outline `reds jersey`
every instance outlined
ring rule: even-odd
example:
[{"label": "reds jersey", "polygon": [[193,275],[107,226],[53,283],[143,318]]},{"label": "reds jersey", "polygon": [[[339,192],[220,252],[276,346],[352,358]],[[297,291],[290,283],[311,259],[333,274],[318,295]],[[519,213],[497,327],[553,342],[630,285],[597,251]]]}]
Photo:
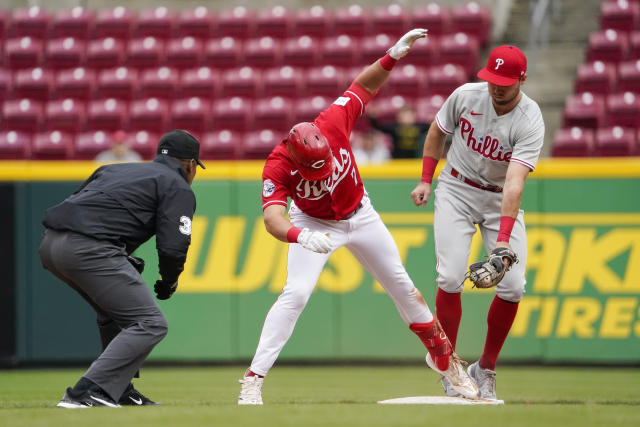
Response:
[{"label": "reds jersey", "polygon": [[488,90],[488,82],[465,84],[456,89],[445,102],[436,116],[436,123],[442,131],[454,137],[447,156],[447,163],[457,170],[465,177],[484,185],[494,185],[503,187],[509,162],[514,161],[522,164],[534,171],[544,140],[545,127],[539,105],[523,93],[520,100],[513,110],[499,117],[494,108]]},{"label": "reds jersey", "polygon": [[287,197],[291,198],[300,209],[308,215],[319,219],[340,220],[350,213],[359,205],[364,193],[364,189],[350,144],[349,138],[356,120],[363,112],[372,95],[355,82],[349,88],[315,119],[314,123],[328,140],[334,159],[335,169],[327,179],[316,181],[308,181],[303,178],[290,158],[284,141],[273,149],[266,161],[263,171],[263,209],[272,204],[287,205]]}]

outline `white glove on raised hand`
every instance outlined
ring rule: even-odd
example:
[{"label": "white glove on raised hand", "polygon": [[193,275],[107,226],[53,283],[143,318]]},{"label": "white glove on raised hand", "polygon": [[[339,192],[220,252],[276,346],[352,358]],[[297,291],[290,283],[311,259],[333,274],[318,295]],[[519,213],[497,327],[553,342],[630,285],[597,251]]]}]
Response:
[{"label": "white glove on raised hand", "polygon": [[401,58],[407,54],[416,40],[426,37],[428,30],[424,29],[413,29],[400,38],[396,44],[387,50],[387,53],[393,58],[397,60]]},{"label": "white glove on raised hand", "polygon": [[318,231],[311,231],[307,228],[304,228],[300,233],[298,237],[298,243],[302,245],[306,249],[319,253],[329,253],[332,249],[332,244],[331,240],[329,236]]}]

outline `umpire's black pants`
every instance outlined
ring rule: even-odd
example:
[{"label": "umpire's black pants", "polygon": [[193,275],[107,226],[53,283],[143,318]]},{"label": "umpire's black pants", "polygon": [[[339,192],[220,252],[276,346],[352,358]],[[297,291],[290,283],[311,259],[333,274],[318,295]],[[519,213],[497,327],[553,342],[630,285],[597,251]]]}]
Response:
[{"label": "umpire's black pants", "polygon": [[124,248],[108,242],[96,240],[80,234],[47,229],[39,249],[39,254],[44,267],[79,293],[97,311],[99,323],[112,320],[122,329],[111,341],[83,376],[97,384],[117,401],[154,346],[166,335],[168,328],[166,319],[148,287],[134,267],[128,262]]}]

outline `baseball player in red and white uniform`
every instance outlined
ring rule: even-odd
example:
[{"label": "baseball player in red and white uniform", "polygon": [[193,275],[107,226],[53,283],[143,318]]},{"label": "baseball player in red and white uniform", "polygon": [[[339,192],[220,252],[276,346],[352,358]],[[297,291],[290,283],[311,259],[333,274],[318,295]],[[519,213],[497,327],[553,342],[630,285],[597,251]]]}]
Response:
[{"label": "baseball player in red and white uniform", "polygon": [[[363,186],[349,141],[350,134],[356,121],[364,112],[366,105],[385,81],[397,60],[406,55],[415,41],[426,36],[426,30],[414,29],[403,36],[383,57],[364,70],[343,94],[311,123],[300,123],[294,126],[282,143],[275,148],[267,159],[263,172],[263,200],[264,220],[267,231],[281,241],[289,242],[286,283],[280,296],[267,314],[255,355],[243,379],[238,401],[239,405],[261,405],[263,380],[291,335],[297,320],[312,293],[321,272],[331,253],[344,245],[381,284],[394,301],[401,317],[418,336],[428,350],[427,362],[431,368],[447,378],[458,392],[469,398],[477,398],[477,387],[465,372],[434,317],[404,268],[395,242],[373,206]],[[286,213],[288,198],[291,202],[288,219]]]},{"label": "baseball player in red and white uniform", "polygon": [[[478,77],[487,82],[466,84],[456,89],[446,101],[436,116],[437,125],[430,128],[426,138],[423,153],[423,172],[421,181],[410,195],[417,206],[425,205],[431,192],[431,182],[436,165],[443,152],[446,136],[452,134],[452,143],[447,156],[447,162],[439,177],[435,192],[434,211],[434,232],[438,275],[437,280],[436,313],[454,348],[461,316],[461,295],[472,237],[478,225],[487,253],[497,247],[508,247],[517,253],[519,262],[512,266],[498,285],[487,318],[488,330],[481,359],[469,366],[468,372],[478,385],[482,398],[495,399],[495,372],[496,360],[516,315],[519,302],[525,292],[526,239],[523,212],[519,207],[526,177],[535,168],[543,143],[545,128],[539,105],[519,90],[526,78],[526,56],[515,46],[500,46],[491,52],[486,67],[478,71]],[[456,394],[444,377],[443,386],[448,396]]]}]

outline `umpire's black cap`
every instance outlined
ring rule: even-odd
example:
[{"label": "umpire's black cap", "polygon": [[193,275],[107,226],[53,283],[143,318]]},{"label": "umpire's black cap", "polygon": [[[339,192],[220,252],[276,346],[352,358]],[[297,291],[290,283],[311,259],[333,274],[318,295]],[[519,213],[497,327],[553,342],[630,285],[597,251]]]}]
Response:
[{"label": "umpire's black cap", "polygon": [[161,138],[158,144],[157,154],[162,154],[181,159],[192,159],[196,160],[197,164],[204,169],[206,168],[199,159],[199,152],[200,144],[198,140],[189,133],[183,130],[172,130],[161,137]]}]

